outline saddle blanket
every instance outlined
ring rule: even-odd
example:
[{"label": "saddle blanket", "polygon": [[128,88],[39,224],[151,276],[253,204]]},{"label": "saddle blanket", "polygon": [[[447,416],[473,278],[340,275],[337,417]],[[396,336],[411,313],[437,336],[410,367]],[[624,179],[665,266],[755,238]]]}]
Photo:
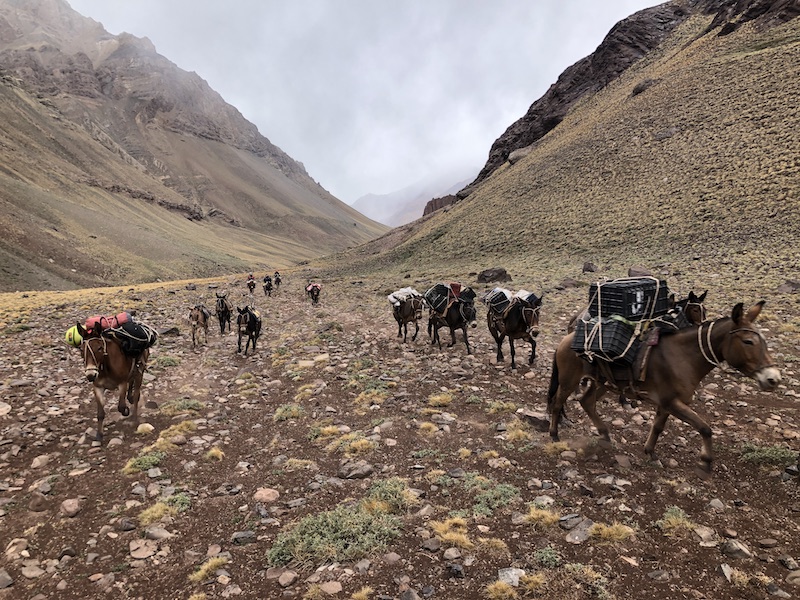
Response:
[{"label": "saddle blanket", "polygon": [[396,307],[400,305],[400,303],[410,298],[421,297],[421,295],[418,291],[411,287],[406,287],[398,290],[392,293],[387,296],[388,301],[394,306]]}]

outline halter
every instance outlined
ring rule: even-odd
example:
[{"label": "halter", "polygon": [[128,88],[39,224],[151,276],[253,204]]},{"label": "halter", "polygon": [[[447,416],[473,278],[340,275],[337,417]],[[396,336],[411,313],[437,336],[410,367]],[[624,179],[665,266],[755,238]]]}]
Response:
[{"label": "halter", "polygon": [[[538,319],[540,315],[541,305],[533,306],[523,304],[521,308],[522,312],[522,317],[527,326],[526,328],[526,332],[529,336],[529,337],[533,338],[532,331],[534,327],[534,322]],[[531,312],[531,317],[529,321],[525,319],[526,311]]]},{"label": "halter", "polygon": [[468,304],[473,306],[474,310],[474,304],[465,302],[458,300],[459,308],[459,313],[464,321],[468,324],[476,319],[469,319],[464,313],[464,310]]},{"label": "halter", "polygon": [[[716,321],[709,321],[707,331],[705,337],[705,343],[708,349],[708,353],[706,352],[702,331],[705,322],[698,327],[698,344],[703,358],[709,363],[717,367],[724,368],[722,363],[716,355],[711,344],[711,332]],[[739,327],[728,332],[729,335],[739,332],[745,331],[756,334],[766,348],[767,344],[765,336],[759,331],[753,328]],[[775,363],[769,363],[769,364],[761,366],[749,372],[739,371],[749,377],[755,373],[764,369],[775,367]]]},{"label": "halter", "polygon": [[688,302],[687,300],[683,311],[685,315],[689,307],[696,307],[699,309],[701,322],[705,322],[707,317],[705,306],[700,302]]},{"label": "halter", "polygon": [[708,355],[704,346],[704,342],[702,333],[704,322],[699,326],[697,331],[699,348],[704,359],[709,363],[719,368],[723,368],[722,361],[719,360],[716,355],[711,344],[711,333],[716,321],[710,321],[708,325],[706,336],[706,342],[708,349]]},{"label": "halter", "polygon": [[98,338],[91,338],[84,341],[86,350],[91,356],[94,361],[94,367],[89,367],[85,357],[84,362],[85,371],[93,371],[99,374],[100,371],[103,370],[103,362],[98,360],[97,356],[89,341],[95,339],[100,339],[102,342],[104,356],[108,356],[107,347],[107,339],[103,336]]}]

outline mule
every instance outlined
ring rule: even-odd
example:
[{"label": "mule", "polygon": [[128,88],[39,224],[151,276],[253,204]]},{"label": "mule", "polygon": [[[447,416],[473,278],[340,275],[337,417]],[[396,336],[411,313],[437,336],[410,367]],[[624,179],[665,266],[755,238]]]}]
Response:
[{"label": "mule", "polygon": [[137,357],[128,356],[124,353],[120,344],[115,338],[97,333],[89,334],[79,322],[77,328],[83,339],[80,350],[84,361],[84,375],[92,386],[97,412],[97,429],[95,440],[102,442],[105,416],[105,390],[115,390],[118,396],[117,409],[125,417],[131,415],[138,423],[138,407],[143,377],[150,350],[145,350]]},{"label": "mule", "polygon": [[270,296],[271,298],[271,294],[273,290],[273,283],[271,278],[268,277],[264,279],[263,288],[265,296]]},{"label": "mule", "polygon": [[502,344],[505,338],[508,338],[510,349],[512,370],[516,368],[515,359],[515,350],[514,339],[521,339],[528,340],[532,346],[528,364],[532,365],[535,359],[536,339],[539,333],[539,322],[542,303],[542,298],[532,295],[525,299],[516,297],[502,315],[490,309],[487,312],[487,324],[490,332],[497,344],[497,354],[496,359],[499,363],[504,360],[502,349]]},{"label": "mule", "polygon": [[276,292],[277,292],[282,282],[282,279],[280,274],[276,271],[273,278],[274,286]]},{"label": "mule", "polygon": [[403,343],[407,342],[408,323],[414,323],[415,330],[411,341],[415,341],[419,332],[419,321],[422,317],[422,312],[424,305],[422,297],[416,296],[412,296],[399,301],[399,304],[393,306],[393,315],[398,324],[398,333],[397,337],[403,337]]},{"label": "mule", "polygon": [[307,295],[311,300],[314,305],[318,304],[321,290],[321,284],[315,283],[309,283],[306,288]]},{"label": "mule", "polygon": [[207,344],[208,326],[208,322],[210,318],[210,314],[203,304],[198,304],[191,308],[188,316],[192,329],[192,343],[193,349],[200,340],[200,332],[203,332],[204,343]]},{"label": "mule", "polygon": [[256,282],[255,279],[249,278],[246,282],[247,287],[248,291],[251,296],[254,295],[254,291],[256,286]]},{"label": "mule", "polygon": [[550,417],[549,433],[552,439],[558,441],[558,426],[566,399],[581,384],[579,402],[602,437],[610,443],[609,427],[600,419],[595,405],[609,387],[618,389],[630,397],[654,404],[657,411],[643,451],[655,460],[655,446],[670,414],[694,427],[702,436],[701,475],[710,473],[713,459],[712,446],[712,431],[708,423],[689,406],[699,382],[714,368],[722,365],[723,361],[741,373],[756,380],[763,391],[773,390],[781,381],[781,374],[771,358],[764,336],[753,324],[761,312],[765,301],[760,301],[745,311],[742,303],[734,305],[730,316],[687,327],[662,337],[650,352],[645,381],[633,381],[628,369],[616,369],[598,360],[591,364],[570,348],[574,332],[563,338],[554,354],[553,369],[547,398]]},{"label": "mule", "polygon": [[442,327],[448,327],[451,334],[451,341],[446,347],[452,347],[456,344],[455,329],[462,329],[464,341],[467,351],[467,355],[471,354],[467,331],[468,327],[476,328],[476,311],[474,303],[460,300],[454,300],[447,308],[443,316],[432,310],[430,311],[427,329],[432,345],[437,343],[441,351],[441,341],[438,330]]},{"label": "mule", "polygon": [[237,307],[238,314],[237,317],[238,342],[237,347],[237,352],[242,353],[241,342],[243,337],[247,337],[244,353],[246,357],[248,349],[252,343],[253,352],[255,352],[257,340],[260,334],[262,323],[260,315],[256,310],[246,305],[244,309]]},{"label": "mule", "polygon": [[224,334],[226,323],[229,333],[231,330],[231,324],[232,306],[227,297],[227,292],[222,293],[216,292],[216,312],[219,322],[221,334]]}]

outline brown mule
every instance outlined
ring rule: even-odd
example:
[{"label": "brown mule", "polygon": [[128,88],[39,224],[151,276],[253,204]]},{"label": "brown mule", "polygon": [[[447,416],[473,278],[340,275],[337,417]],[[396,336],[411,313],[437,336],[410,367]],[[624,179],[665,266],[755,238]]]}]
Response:
[{"label": "brown mule", "polygon": [[403,337],[403,342],[407,342],[408,323],[413,323],[416,328],[412,337],[412,341],[415,341],[419,332],[419,321],[422,317],[422,312],[424,305],[423,298],[414,296],[416,297],[410,297],[400,301],[396,306],[393,306],[393,315],[398,324],[398,333],[397,337]]},{"label": "brown mule", "polygon": [[188,316],[192,329],[192,343],[193,349],[200,340],[200,332],[203,331],[204,343],[207,344],[208,329],[210,314],[203,304],[199,304],[191,308]]},{"label": "brown mule", "polygon": [[[92,383],[97,412],[97,427],[96,440],[102,441],[103,433],[105,394],[106,390],[115,390],[118,395],[118,411],[124,416],[131,414],[135,422],[138,421],[138,405],[143,377],[150,350],[145,350],[137,357],[130,357],[124,353],[120,344],[115,338],[96,334],[89,334],[82,325],[78,322],[78,332],[84,338],[80,348],[84,362],[84,372],[88,381]],[[132,408],[132,413],[128,407],[129,403]]]},{"label": "brown mule", "polygon": [[714,368],[726,362],[733,368],[758,382],[762,390],[772,390],[781,382],[781,375],[771,358],[765,338],[753,324],[761,312],[765,301],[761,301],[745,312],[742,302],[734,306],[730,316],[682,329],[672,334],[663,336],[659,344],[653,347],[649,357],[646,380],[642,382],[632,382],[627,372],[617,372],[586,361],[570,348],[574,332],[564,337],[555,352],[551,381],[548,393],[548,409],[550,413],[550,435],[553,440],[558,440],[558,426],[565,400],[581,384],[580,403],[602,437],[610,441],[609,429],[596,412],[596,403],[609,387],[621,389],[629,396],[654,404],[656,408],[656,415],[644,448],[646,453],[654,458],[654,448],[669,416],[672,415],[695,428],[702,437],[701,467],[704,473],[710,472],[713,459],[710,425],[689,406],[699,382]]}]

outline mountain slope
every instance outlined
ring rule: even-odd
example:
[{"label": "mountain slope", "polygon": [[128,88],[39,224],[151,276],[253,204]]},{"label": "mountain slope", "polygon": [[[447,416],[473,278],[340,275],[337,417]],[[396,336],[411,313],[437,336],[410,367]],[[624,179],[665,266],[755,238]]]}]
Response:
[{"label": "mountain slope", "polygon": [[[800,236],[800,136],[796,135],[800,121],[800,19],[755,20],[731,27],[718,16],[739,2],[719,2],[720,13],[708,12],[707,6],[689,5],[686,17],[656,46],[597,92],[582,94],[555,128],[532,144],[522,156],[499,165],[466,197],[445,212],[393,232],[346,256],[347,264],[366,271],[374,265],[432,277],[463,277],[465,272],[502,263],[514,272],[525,272],[550,285],[577,273],[586,259],[601,265],[604,273],[621,276],[634,261],[657,266],[664,272],[688,274],[702,286],[712,279],[759,290],[796,277]],[[742,11],[732,17],[738,24]]]},{"label": "mountain slope", "polygon": [[[14,234],[0,238],[4,279],[0,289],[50,288],[204,275],[259,266],[281,266],[364,242],[387,230],[335,198],[309,177],[302,165],[277,148],[195,74],[183,71],[157,53],[148,40],[107,34],[99,24],[76,13],[60,0],[0,0],[0,71],[2,75],[0,117],[0,203],[9,210],[3,212],[3,226]],[[153,231],[152,240],[142,236],[141,231]]]}]

